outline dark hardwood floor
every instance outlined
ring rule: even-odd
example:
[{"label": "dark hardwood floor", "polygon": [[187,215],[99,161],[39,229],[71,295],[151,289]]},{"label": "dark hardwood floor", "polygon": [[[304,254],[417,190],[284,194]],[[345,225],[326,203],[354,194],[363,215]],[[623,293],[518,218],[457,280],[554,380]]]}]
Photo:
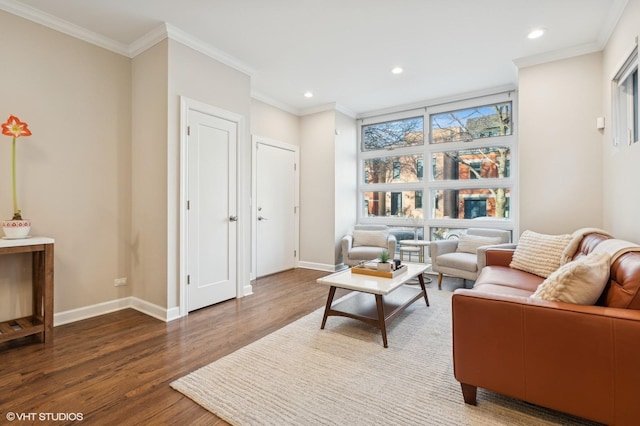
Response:
[{"label": "dark hardwood floor", "polygon": [[[129,309],[54,328],[54,343],[48,346],[39,343],[14,341],[0,345],[0,424],[70,424],[74,422],[56,421],[80,412],[83,424],[111,425],[180,424],[224,425],[228,424],[169,387],[170,382],[198,368],[208,364],[250,343],[323,306],[329,290],[314,281],[327,273],[301,269],[296,269],[257,280],[254,284],[254,295],[225,302],[191,313],[187,317],[166,323]],[[28,420],[7,422],[7,413],[15,413]]]}]

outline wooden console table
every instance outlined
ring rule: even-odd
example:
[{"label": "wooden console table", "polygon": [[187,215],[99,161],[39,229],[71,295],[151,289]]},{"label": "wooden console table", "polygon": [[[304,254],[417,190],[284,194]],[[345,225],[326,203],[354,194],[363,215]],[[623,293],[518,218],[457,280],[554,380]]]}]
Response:
[{"label": "wooden console table", "polygon": [[53,340],[53,291],[54,269],[54,239],[45,237],[33,237],[24,239],[0,239],[0,255],[26,253],[32,253],[32,268],[33,308],[30,316],[0,322],[0,343],[19,338],[40,333],[42,342],[50,344]]}]

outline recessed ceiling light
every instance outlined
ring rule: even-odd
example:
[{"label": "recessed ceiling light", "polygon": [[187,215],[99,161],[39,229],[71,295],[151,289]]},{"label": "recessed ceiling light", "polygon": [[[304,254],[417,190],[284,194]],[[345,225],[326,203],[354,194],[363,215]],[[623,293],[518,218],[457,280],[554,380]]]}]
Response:
[{"label": "recessed ceiling light", "polygon": [[304,97],[308,98],[312,98],[313,97],[313,93],[309,91],[308,91],[304,93]]},{"label": "recessed ceiling light", "polygon": [[543,29],[534,29],[528,34],[528,38],[531,39],[535,39],[541,37],[545,32],[545,30]]},{"label": "recessed ceiling light", "polygon": [[400,67],[396,67],[391,70],[391,72],[394,74],[401,74],[403,71],[404,70]]}]

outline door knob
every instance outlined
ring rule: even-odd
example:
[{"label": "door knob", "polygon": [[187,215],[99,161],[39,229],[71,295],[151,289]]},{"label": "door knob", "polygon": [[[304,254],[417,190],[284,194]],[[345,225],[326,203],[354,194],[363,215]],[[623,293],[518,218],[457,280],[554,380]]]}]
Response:
[{"label": "door knob", "polygon": [[238,220],[238,217],[236,216],[230,216],[229,219],[230,221],[234,222]]},{"label": "door knob", "polygon": [[260,221],[264,220],[268,220],[267,218],[260,216],[259,215],[257,219]]}]

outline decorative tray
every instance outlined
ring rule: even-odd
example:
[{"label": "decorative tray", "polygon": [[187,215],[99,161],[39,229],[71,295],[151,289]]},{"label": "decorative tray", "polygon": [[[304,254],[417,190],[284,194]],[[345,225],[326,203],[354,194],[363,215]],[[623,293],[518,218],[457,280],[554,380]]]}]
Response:
[{"label": "decorative tray", "polygon": [[355,266],[351,268],[352,273],[362,274],[387,278],[393,278],[397,276],[407,272],[407,265],[401,265],[397,270],[386,272],[388,271],[380,271],[376,269],[372,269],[367,267],[361,267]]}]

